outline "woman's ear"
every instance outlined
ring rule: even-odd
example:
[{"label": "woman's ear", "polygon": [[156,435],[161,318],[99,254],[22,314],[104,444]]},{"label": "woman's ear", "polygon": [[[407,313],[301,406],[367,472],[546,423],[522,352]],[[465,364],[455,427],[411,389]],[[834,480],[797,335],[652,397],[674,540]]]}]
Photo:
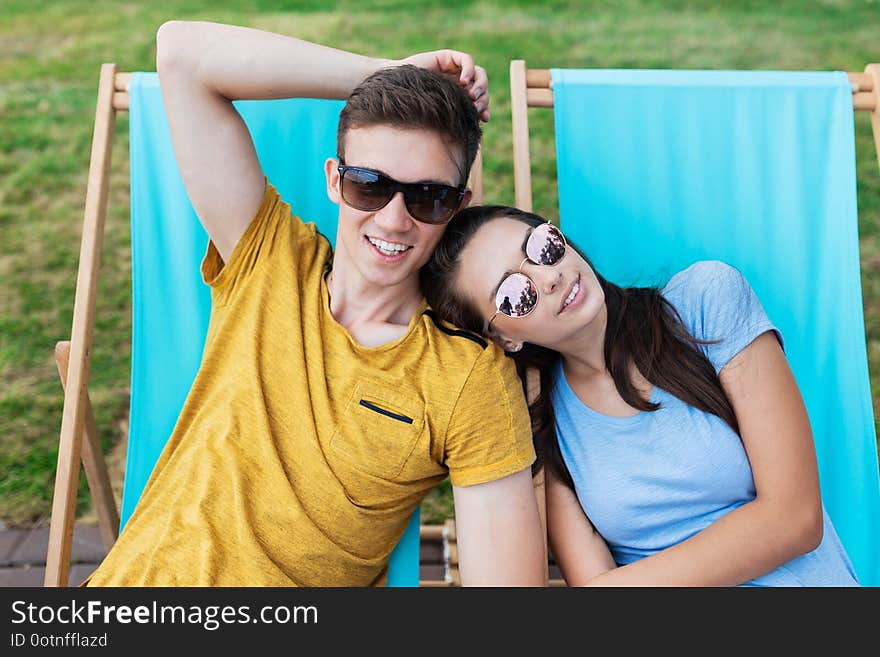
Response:
[{"label": "woman's ear", "polygon": [[516,342],[503,337],[491,331],[489,336],[492,341],[499,345],[503,349],[508,352],[517,352],[522,349],[523,343],[521,342]]}]

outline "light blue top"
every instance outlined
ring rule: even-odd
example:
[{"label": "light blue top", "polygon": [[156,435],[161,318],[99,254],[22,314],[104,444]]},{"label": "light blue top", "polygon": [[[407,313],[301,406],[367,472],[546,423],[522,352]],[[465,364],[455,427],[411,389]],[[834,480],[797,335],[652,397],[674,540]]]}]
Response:
[{"label": "light blue top", "polygon": [[[583,510],[607,542],[618,565],[627,564],[686,540],[732,510],[755,498],[755,487],[746,453],[738,435],[717,416],[695,409],[655,385],[650,401],[661,404],[656,412],[641,412],[629,417],[610,417],[587,407],[570,389],[560,364],[553,393],[557,433],[563,458],[570,472]],[[663,289],[663,296],[678,310],[687,329],[695,338],[722,342],[700,347],[717,371],[759,335],[773,329],[782,344],[782,335],[768,318],[752,288],[738,270],[719,261],[701,261],[674,275]],[[769,586],[858,586],[856,573],[824,509],[824,536],[819,547],[746,584]]]}]

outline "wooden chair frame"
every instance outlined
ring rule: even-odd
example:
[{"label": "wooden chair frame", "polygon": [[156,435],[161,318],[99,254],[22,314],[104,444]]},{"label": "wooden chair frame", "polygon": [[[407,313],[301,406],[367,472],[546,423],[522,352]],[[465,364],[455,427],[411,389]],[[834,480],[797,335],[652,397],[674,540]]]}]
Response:
[{"label": "wooden chair frame", "polygon": [[[554,108],[551,72],[549,69],[527,69],[525,60],[511,60],[510,73],[515,203],[518,208],[527,211],[533,211],[531,181],[528,117],[528,108]],[[852,86],[854,111],[871,111],[871,121],[879,167],[880,163],[880,64],[868,64],[863,73],[851,72],[847,73]],[[557,579],[548,579],[549,586],[565,586],[565,581]],[[542,479],[541,484],[541,498],[545,503]],[[546,536],[546,505],[543,510]]]},{"label": "wooden chair frame", "polygon": [[[59,341],[55,347],[55,358],[64,391],[64,402],[46,562],[44,586],[68,586],[80,460],[83,464],[105,547],[109,550],[117,539],[120,519],[88,394],[88,385],[94,329],[98,280],[107,210],[112,147],[117,112],[129,110],[128,86],[133,73],[118,71],[115,63],[106,63],[101,66],[98,88],[95,121],[86,191],[83,227],[70,341]],[[482,154],[478,151],[469,180],[473,204],[481,204],[483,199]],[[455,585],[455,576],[448,576],[446,585]],[[430,587],[438,582],[420,582]],[[454,542],[454,529],[449,538]]]}]

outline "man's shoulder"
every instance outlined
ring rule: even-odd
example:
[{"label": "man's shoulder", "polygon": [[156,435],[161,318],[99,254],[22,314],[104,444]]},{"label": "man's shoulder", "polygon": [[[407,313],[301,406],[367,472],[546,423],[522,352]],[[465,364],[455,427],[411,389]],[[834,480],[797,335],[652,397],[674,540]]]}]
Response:
[{"label": "man's shoulder", "polygon": [[464,350],[477,356],[483,351],[490,347],[490,342],[476,333],[462,329],[441,319],[434,310],[429,307],[423,311],[423,320],[430,333],[436,334],[438,340],[443,344],[454,350]]},{"label": "man's shoulder", "polygon": [[294,212],[290,203],[267,178],[265,195],[261,211],[264,216],[257,215],[251,223],[255,224],[249,230],[258,228],[262,223],[266,226],[260,237],[261,249],[275,252],[275,256],[297,268],[303,268],[307,271],[316,270],[318,275],[323,275],[327,259],[332,258],[333,248],[329,237],[322,232],[319,223]]},{"label": "man's shoulder", "polygon": [[470,379],[486,377],[505,381],[515,376],[515,364],[497,344],[477,333],[462,328],[443,319],[432,308],[428,307],[423,310],[421,319],[427,342],[421,361],[422,366],[435,368],[451,383],[456,380],[460,386]]}]

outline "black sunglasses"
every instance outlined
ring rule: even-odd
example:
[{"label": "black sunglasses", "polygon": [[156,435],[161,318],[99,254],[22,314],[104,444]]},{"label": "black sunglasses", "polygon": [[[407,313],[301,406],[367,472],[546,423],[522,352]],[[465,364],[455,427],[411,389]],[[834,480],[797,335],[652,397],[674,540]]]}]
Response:
[{"label": "black sunglasses", "polygon": [[398,191],[403,193],[405,206],[412,217],[419,221],[430,224],[442,224],[448,222],[459,207],[466,193],[466,189],[437,183],[403,183],[393,179],[377,171],[365,168],[340,164],[338,170],[341,177],[341,195],[346,204],[361,211],[376,211],[386,206]]}]

